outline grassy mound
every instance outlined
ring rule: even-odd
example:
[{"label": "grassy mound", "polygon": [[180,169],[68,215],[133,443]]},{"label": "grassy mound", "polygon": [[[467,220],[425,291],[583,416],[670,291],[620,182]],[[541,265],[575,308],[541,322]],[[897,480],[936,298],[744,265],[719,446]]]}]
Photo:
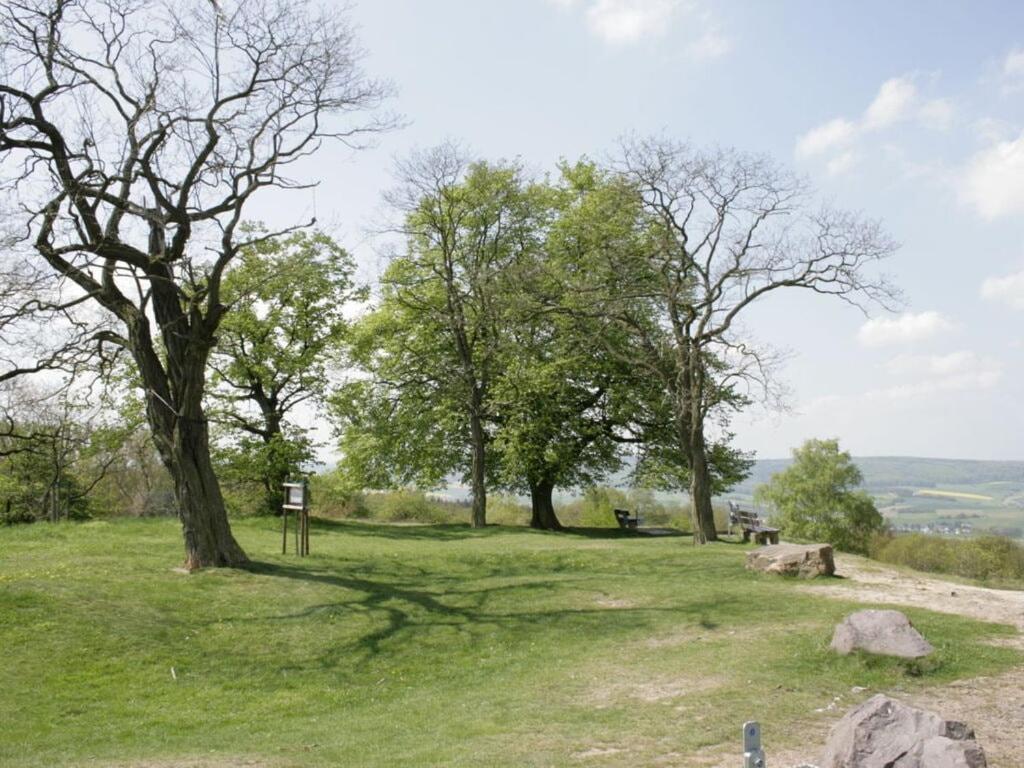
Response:
[{"label": "grassy mound", "polygon": [[1010,629],[908,608],[907,613],[938,650],[935,666],[921,674],[884,659],[835,656],[826,650],[834,624],[857,606],[801,592],[798,583],[744,572],[744,546],[725,543],[694,549],[685,538],[650,539],[607,530],[552,535],[519,528],[476,531],[460,526],[406,526],[314,521],[311,557],[282,556],[276,520],[252,519],[236,523],[236,534],[255,563],[250,569],[182,575],[171,568],[182,558],[178,526],[169,520],[135,520],[0,529],[0,723],[0,764],[7,766],[173,764],[301,766],[493,766],[576,765],[584,756],[597,765],[652,765],[700,752],[738,754],[737,729],[744,719],[760,719],[770,745],[800,745],[831,716],[822,710],[837,699],[844,708],[878,690],[913,689],[1005,669],[1020,662],[1019,652],[984,642]]}]

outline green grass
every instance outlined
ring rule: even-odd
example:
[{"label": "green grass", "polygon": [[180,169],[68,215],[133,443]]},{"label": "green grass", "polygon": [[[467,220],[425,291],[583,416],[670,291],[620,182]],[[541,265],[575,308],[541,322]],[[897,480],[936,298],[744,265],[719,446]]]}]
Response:
[{"label": "green grass", "polygon": [[[642,765],[703,750],[738,753],[737,728],[746,719],[760,719],[770,746],[800,746],[835,695],[849,704],[876,691],[909,690],[1007,669],[1021,661],[1017,651],[984,643],[1011,629],[913,609],[905,611],[938,649],[936,668],[918,676],[899,663],[871,657],[837,657],[826,650],[833,625],[848,611],[861,606],[799,592],[796,582],[744,572],[744,546],[726,543],[694,549],[685,538],[650,539],[609,531],[559,535],[512,528],[475,531],[459,526],[401,526],[315,521],[310,558],[282,557],[276,521],[255,519],[236,522],[236,534],[255,563],[250,569],[182,575],[171,568],[182,558],[178,525],[164,519],[0,528],[0,766],[102,765],[154,761],[251,759],[273,766],[555,766],[580,764],[576,754],[595,748],[612,750],[587,765]],[[869,689],[854,697],[852,685]]]}]

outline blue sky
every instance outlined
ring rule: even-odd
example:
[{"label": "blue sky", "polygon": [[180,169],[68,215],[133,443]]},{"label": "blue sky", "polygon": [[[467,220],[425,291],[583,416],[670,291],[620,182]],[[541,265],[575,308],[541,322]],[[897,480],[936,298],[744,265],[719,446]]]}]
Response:
[{"label": "blue sky", "polygon": [[[323,180],[314,200],[317,214],[357,256],[370,278],[381,263],[367,229],[374,223],[394,156],[453,137],[487,158],[518,158],[537,171],[549,170],[558,159],[609,154],[623,133],[650,133],[769,154],[810,177],[825,199],[882,220],[902,247],[887,268],[906,292],[907,306],[898,314],[867,319],[848,306],[819,297],[780,294],[756,309],[746,323],[757,338],[792,352],[780,375],[790,388],[791,411],[775,415],[756,410],[736,420],[737,444],[766,458],[782,456],[807,437],[836,437],[855,454],[1024,459],[1024,26],[1024,2],[740,2],[713,4],[696,0],[429,0],[364,0],[351,8],[370,74],[392,81],[397,91],[391,105],[409,125],[383,137],[376,148],[353,154],[338,147],[326,147],[307,171]],[[299,217],[315,205],[311,194],[257,212],[267,220]]]}]

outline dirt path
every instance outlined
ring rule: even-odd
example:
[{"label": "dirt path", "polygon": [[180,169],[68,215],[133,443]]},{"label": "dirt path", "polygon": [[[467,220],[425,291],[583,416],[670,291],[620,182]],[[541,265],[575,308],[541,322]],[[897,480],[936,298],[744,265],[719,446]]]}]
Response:
[{"label": "dirt path", "polygon": [[[920,607],[940,612],[956,614],[984,621],[1012,625],[1024,633],[1024,592],[961,585],[920,574],[892,569],[862,558],[840,555],[837,559],[837,572],[849,580],[847,587],[806,585],[805,590],[824,596],[866,602]],[[979,742],[985,750],[990,768],[1018,768],[1022,765],[1021,736],[1024,731],[1024,664],[999,676],[968,679],[907,695],[896,693],[897,697],[913,705],[939,712],[945,717],[966,722],[975,729]],[[796,754],[779,754],[776,763],[789,766],[798,760]],[[1024,651],[1024,634],[1003,641]]]},{"label": "dirt path", "polygon": [[808,586],[803,588],[819,595],[841,599],[853,599],[858,601],[919,607],[941,612],[956,614],[994,623],[1012,624],[1024,633],[1024,592],[994,589],[956,584],[920,574],[888,568],[878,563],[854,556],[838,555],[836,559],[837,574],[849,580],[848,587],[836,589],[836,585],[824,586]]}]

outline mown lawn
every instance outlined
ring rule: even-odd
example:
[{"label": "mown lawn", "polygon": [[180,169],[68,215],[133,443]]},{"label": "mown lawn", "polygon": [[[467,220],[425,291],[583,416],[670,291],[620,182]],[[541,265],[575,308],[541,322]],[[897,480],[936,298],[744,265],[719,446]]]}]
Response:
[{"label": "mown lawn", "polygon": [[685,764],[687,755],[739,750],[738,730],[744,719],[761,720],[769,749],[803,744],[808,727],[830,715],[817,712],[841,695],[846,707],[876,691],[908,690],[1002,670],[1021,662],[1021,653],[982,642],[1011,629],[918,610],[905,611],[938,649],[936,668],[923,672],[876,658],[835,656],[827,651],[833,625],[855,605],[800,593],[793,582],[744,572],[744,546],[726,543],[695,549],[686,538],[642,538],[611,532],[548,534],[519,529],[372,525],[315,521],[311,557],[282,556],[276,520],[238,520],[235,531],[255,564],[248,570],[177,573],[182,550],[177,524],[166,519],[0,528],[0,766],[173,764],[185,760],[251,760],[271,766],[596,766]]}]

